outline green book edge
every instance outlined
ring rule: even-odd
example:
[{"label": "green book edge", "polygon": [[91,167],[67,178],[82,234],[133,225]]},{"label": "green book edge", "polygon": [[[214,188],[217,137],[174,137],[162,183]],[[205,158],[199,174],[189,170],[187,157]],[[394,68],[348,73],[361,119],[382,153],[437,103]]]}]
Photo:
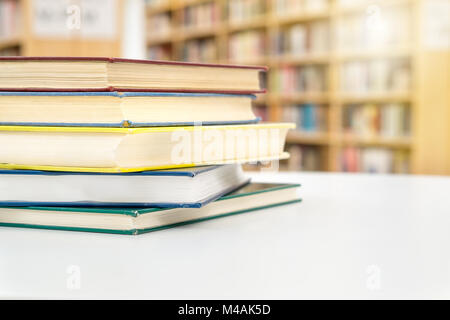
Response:
[{"label": "green book edge", "polygon": [[[170,210],[170,208],[147,208],[139,209],[137,208],[133,209],[107,208],[65,207],[42,207],[38,206],[22,207],[16,207],[0,206],[0,208],[17,209],[21,209],[25,208],[30,210],[51,211],[83,212],[101,213],[110,214],[120,214],[129,215],[135,217],[139,215],[154,212],[165,210]],[[242,193],[239,191],[245,189],[245,187],[235,192],[233,192],[218,199],[216,201],[228,200],[229,199],[241,197],[248,196],[261,193],[270,192],[283,189],[300,187],[300,184],[285,184],[267,183],[267,185],[274,185],[276,186],[249,192]],[[255,184],[266,184],[264,183],[254,183]],[[250,186],[252,183],[249,183]]]},{"label": "green book edge", "polygon": [[236,211],[222,214],[213,216],[196,219],[182,222],[163,226],[145,229],[136,229],[136,234],[139,234],[166,229],[176,227],[204,221],[235,215],[244,213],[254,211],[266,209],[283,205],[286,205],[301,202],[303,199],[297,199],[295,200],[279,203],[263,206],[253,208],[249,209]]},{"label": "green book edge", "polygon": [[144,229],[116,230],[110,229],[88,228],[69,227],[61,226],[32,225],[30,224],[0,223],[0,226],[9,227],[18,227],[25,228],[44,229],[87,232],[107,233],[120,234],[134,235],[156,231],[171,228],[200,222],[244,213],[254,211],[266,209],[274,207],[296,203],[301,202],[302,198],[290,201],[284,202],[242,210],[221,214],[213,216],[196,219],[191,220],[168,225]]}]

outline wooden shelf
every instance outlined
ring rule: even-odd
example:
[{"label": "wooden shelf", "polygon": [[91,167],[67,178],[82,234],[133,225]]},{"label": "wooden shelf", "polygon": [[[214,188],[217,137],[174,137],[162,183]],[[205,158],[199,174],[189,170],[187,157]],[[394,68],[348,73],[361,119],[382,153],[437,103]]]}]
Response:
[{"label": "wooden shelf", "polygon": [[219,25],[215,25],[217,26],[212,26],[206,29],[202,28],[193,27],[191,28],[180,28],[179,27],[178,32],[174,32],[174,38],[178,40],[189,40],[198,38],[202,38],[213,37],[217,35],[220,32],[221,28]]},{"label": "wooden shelf", "polygon": [[345,103],[372,102],[408,102],[412,100],[412,95],[408,93],[394,93],[396,92],[391,93],[363,93],[359,94],[355,93],[344,93],[338,94],[335,98],[339,100],[340,102]]},{"label": "wooden shelf", "polygon": [[330,142],[329,138],[327,133],[307,132],[305,132],[297,130],[290,130],[287,137],[287,143],[291,143],[311,145],[328,145]]},{"label": "wooden shelf", "polygon": [[186,7],[200,4],[208,2],[214,2],[214,0],[175,0],[174,7],[176,9],[178,9]]},{"label": "wooden shelf", "polygon": [[268,64],[268,60],[267,57],[259,57],[255,56],[256,57],[250,57],[246,59],[233,60],[225,59],[220,60],[220,63],[225,64],[229,64],[246,65],[250,65],[261,66],[266,65]]},{"label": "wooden shelf", "polygon": [[305,103],[309,102],[316,103],[328,103],[330,98],[329,94],[327,93],[293,93],[289,94],[289,93],[284,94],[280,93],[271,93],[270,95],[270,99],[273,100],[277,100],[281,102],[282,103]]},{"label": "wooden shelf", "polygon": [[148,6],[147,4],[146,11],[147,16],[150,16],[166,12],[169,12],[172,8],[171,3],[169,2],[163,4],[155,6]]},{"label": "wooden shelf", "polygon": [[406,138],[402,137],[398,138],[378,137],[347,137],[343,136],[341,141],[343,145],[362,146],[373,146],[393,148],[410,148],[412,144],[411,138]]},{"label": "wooden shelf", "polygon": [[409,5],[411,4],[413,0],[379,0],[375,2],[371,1],[367,1],[367,3],[359,5],[357,5],[349,7],[341,7],[337,6],[336,13],[338,15],[343,15],[362,14],[366,14],[366,12],[365,12],[370,5],[375,5],[381,8],[386,9],[390,7],[397,6],[402,6]]},{"label": "wooden shelf", "polygon": [[147,44],[148,46],[152,46],[164,44],[171,43],[173,38],[172,33],[168,33],[161,36],[155,37],[148,37],[147,40]]},{"label": "wooden shelf", "polygon": [[273,56],[268,59],[274,65],[292,65],[315,64],[325,64],[330,63],[330,54],[307,54],[300,56],[287,55],[277,56]]},{"label": "wooden shelf", "polygon": [[0,37],[0,50],[16,47],[20,46],[22,44],[22,40],[21,37],[10,37],[12,38],[1,39]]},{"label": "wooden shelf", "polygon": [[228,32],[234,32],[244,30],[263,28],[266,27],[266,16],[264,15],[265,16],[260,16],[252,18],[246,21],[240,22],[233,22],[229,21],[228,24],[227,29],[228,27]]},{"label": "wooden shelf", "polygon": [[276,19],[276,24],[281,26],[286,25],[303,22],[306,22],[314,20],[329,19],[330,17],[330,12],[326,11],[327,12],[310,13],[287,15],[281,15],[273,17],[272,19]]},{"label": "wooden shelf", "polygon": [[355,50],[351,50],[347,52],[340,52],[336,53],[335,57],[340,60],[344,62],[350,60],[350,61],[359,60],[367,60],[381,58],[385,59],[400,58],[406,58],[412,56],[412,47],[395,47],[393,48],[379,48],[369,49]]}]

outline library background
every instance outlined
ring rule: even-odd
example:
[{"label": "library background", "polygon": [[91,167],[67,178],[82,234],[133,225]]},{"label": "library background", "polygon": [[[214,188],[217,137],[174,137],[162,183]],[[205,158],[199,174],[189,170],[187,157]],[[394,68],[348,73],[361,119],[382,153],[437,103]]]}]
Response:
[{"label": "library background", "polygon": [[264,65],[269,67],[266,83],[268,92],[257,97],[254,103],[255,112],[265,121],[294,121],[298,126],[287,137],[287,148],[291,155],[290,159],[281,163],[281,170],[433,174],[450,176],[450,0],[440,0],[182,0],[0,0],[0,55],[47,56],[106,56],[232,64]]}]

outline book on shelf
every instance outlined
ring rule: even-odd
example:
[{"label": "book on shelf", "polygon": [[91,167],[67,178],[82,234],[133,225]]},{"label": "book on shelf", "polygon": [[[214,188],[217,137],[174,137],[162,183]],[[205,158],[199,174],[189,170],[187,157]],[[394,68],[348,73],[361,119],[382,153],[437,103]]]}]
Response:
[{"label": "book on shelf", "polygon": [[330,34],[329,27],[329,22],[320,20],[311,23],[310,26],[309,49],[311,53],[316,54],[324,54],[329,52],[329,47],[330,39],[329,32]]},{"label": "book on shelf", "polygon": [[263,31],[255,30],[251,30],[249,31],[244,31],[235,33],[229,36],[229,41],[228,56],[230,61],[236,62],[249,61],[265,57],[265,45],[266,47],[265,39],[265,35]]},{"label": "book on shelf", "polygon": [[164,229],[201,221],[275,207],[281,205],[296,203],[301,201],[298,195],[299,185],[295,184],[271,184],[251,183],[234,192],[224,196],[202,208],[173,208],[169,209],[153,208],[94,208],[60,207],[0,207],[0,226],[80,231],[97,232],[134,235],[142,233]]},{"label": "book on shelf", "polygon": [[145,3],[148,8],[155,8],[163,6],[169,4],[169,2],[172,0],[145,0]]},{"label": "book on shelf", "polygon": [[343,113],[343,127],[346,134],[363,137],[374,137],[378,136],[388,138],[401,138],[409,136],[410,130],[410,108],[405,105],[396,103],[378,104],[354,104],[344,106]]},{"label": "book on shelf", "polygon": [[201,39],[195,39],[186,41],[183,46],[182,53],[182,61],[201,62],[215,62],[218,58],[216,42],[215,38],[203,38]]},{"label": "book on shelf", "polygon": [[15,37],[19,36],[20,32],[21,21],[21,17],[20,4],[18,0],[0,0],[0,41],[4,40],[8,40]]},{"label": "book on shelf", "polygon": [[[364,20],[364,38],[363,47],[371,50],[379,48],[396,48],[403,47],[410,45],[411,33],[410,35],[411,23],[411,14],[409,6],[404,6],[388,8],[382,6],[378,9],[372,9],[372,14],[374,18],[372,23],[368,23]],[[373,10],[379,10],[377,12]]]},{"label": "book on shelf", "polygon": [[380,130],[380,115],[379,108],[372,104],[366,104],[364,105],[350,105],[344,106],[343,113],[343,124],[344,132],[357,136],[365,137],[368,136],[375,136],[379,134]]},{"label": "book on shelf", "polygon": [[341,171],[348,172],[356,172],[360,171],[360,150],[356,148],[352,147],[347,147],[342,150],[341,159]]},{"label": "book on shelf", "polygon": [[289,105],[283,106],[283,114],[282,112],[283,121],[295,122],[298,130],[304,133],[315,133],[322,132],[326,131],[326,108],[321,105],[317,105],[313,103],[306,103],[298,105]]},{"label": "book on shelf", "polygon": [[317,55],[324,54],[329,52],[329,26],[327,21],[318,20],[320,21],[308,23],[299,23],[291,25],[284,29],[277,31],[272,39],[272,46],[275,55],[295,58],[296,57],[301,57],[310,54],[312,55],[317,54]]},{"label": "book on shelf", "polygon": [[341,167],[342,171],[349,172],[386,173],[409,173],[409,158],[407,150],[396,150],[378,147],[361,148],[353,147],[347,147],[343,149],[341,156]]},{"label": "book on shelf", "polygon": [[131,172],[217,164],[252,162],[274,160],[287,158],[288,154],[283,151],[287,131],[296,125],[289,123],[267,123],[263,124],[229,125],[174,127],[115,128],[105,127],[59,127],[25,126],[0,126],[0,168],[9,169],[24,169],[58,171],[97,172]]},{"label": "book on shelf", "polygon": [[393,171],[394,173],[405,174],[409,174],[410,172],[410,164],[409,155],[408,151],[404,150],[397,150],[393,152]]},{"label": "book on shelf", "polygon": [[303,5],[305,12],[310,13],[322,13],[327,11],[329,7],[329,0],[303,0]]},{"label": "book on shelf", "polygon": [[393,166],[392,168],[393,160],[393,153],[389,150],[378,148],[365,148],[361,153],[361,171],[365,172],[374,173],[388,173],[393,172]]},{"label": "book on shelf", "polygon": [[277,15],[282,16],[292,15],[301,13],[303,8],[302,7],[302,1],[300,0],[275,0],[273,5],[274,11]]},{"label": "book on shelf", "polygon": [[388,86],[390,91],[397,92],[407,92],[411,87],[411,69],[410,60],[406,59],[398,59],[394,60],[391,66],[392,70],[389,75]]},{"label": "book on shelf", "polygon": [[170,60],[172,55],[172,49],[171,44],[163,44],[159,45],[153,45],[148,47],[147,52],[147,59],[152,60]]},{"label": "book on shelf", "polygon": [[359,94],[364,93],[387,93],[385,92],[403,93],[408,92],[410,88],[411,67],[406,59],[387,59],[383,60],[377,59],[369,61],[357,61],[347,62],[343,64],[341,76],[341,87],[342,91],[355,93]]},{"label": "book on shelf", "polygon": [[349,15],[342,19],[337,22],[337,26],[334,31],[334,35],[337,43],[337,48],[339,52],[354,52],[360,50],[364,48],[365,39],[365,35],[364,30],[365,26],[363,17],[356,15]]},{"label": "book on shelf", "polygon": [[126,59],[99,57],[0,57],[0,91],[131,91],[208,92],[250,93],[266,91],[261,85],[261,74],[268,69],[264,67],[206,64],[182,62]]},{"label": "book on shelf", "polygon": [[406,137],[410,135],[411,127],[411,110],[408,106],[400,104],[394,103],[390,103],[385,105],[381,108],[381,120],[380,135],[387,137],[393,138],[398,137]]},{"label": "book on shelf", "polygon": [[293,145],[289,145],[288,149],[290,156],[287,167],[291,171],[316,171],[321,170],[322,166],[320,150],[319,147],[315,146]]},{"label": "book on shelf", "polygon": [[389,90],[389,75],[390,69],[389,62],[385,60],[373,60],[368,65],[368,91],[377,92],[385,92]]},{"label": "book on shelf", "polygon": [[228,6],[228,19],[230,24],[244,22],[250,19],[261,16],[265,11],[265,6],[266,4],[264,0],[231,0],[227,2]]},{"label": "book on shelf", "polygon": [[327,11],[329,7],[329,0],[274,0],[274,9],[277,15],[284,16],[288,16],[302,14],[310,14],[323,13]]},{"label": "book on shelf", "polygon": [[186,29],[200,29],[209,28],[215,26],[220,20],[220,8],[216,2],[206,2],[204,3],[196,4],[187,6],[182,10],[181,21],[182,26]]},{"label": "book on shelf", "polygon": [[159,39],[164,38],[170,36],[171,30],[172,30],[171,25],[171,17],[170,13],[166,12],[159,14],[153,15],[147,19],[147,29],[148,39]]},{"label": "book on shelf", "polygon": [[[200,93],[136,92],[0,92],[0,112],[2,116],[0,120],[0,125],[80,126],[109,127],[136,127],[192,125],[237,124],[256,123],[259,119],[252,113],[252,101],[256,97],[252,95]],[[223,110],[228,110],[224,114]]]},{"label": "book on shelf", "polygon": [[299,93],[309,93],[314,94],[324,92],[327,88],[326,75],[327,71],[326,66],[318,64],[317,65],[295,66],[288,66],[280,68],[277,73],[270,73],[270,85],[272,91],[292,94]]},{"label": "book on shelf", "polygon": [[364,13],[352,15],[347,15],[338,21],[335,35],[337,39],[338,49],[341,52],[356,52],[364,50],[385,49],[399,48],[409,46],[411,38],[410,26],[411,20],[411,14],[409,6],[396,8],[388,8],[381,6],[369,8],[371,15],[369,20]]},{"label": "book on shelf", "polygon": [[346,62],[342,67],[341,80],[340,82],[342,91],[346,92],[359,93],[364,93],[368,91],[368,87],[367,64],[357,61],[353,61],[351,62]]},{"label": "book on shelf", "polygon": [[283,47],[287,47],[287,50],[283,50],[282,54],[289,54],[295,56],[303,55],[307,52],[308,48],[308,36],[307,29],[304,24],[295,24],[289,28],[288,33],[288,39],[289,43]]},{"label": "book on shelf", "polygon": [[324,92],[327,88],[326,75],[325,66],[321,65],[309,65],[297,69],[296,77],[294,81],[294,85],[295,91],[311,93]]},{"label": "book on shelf", "polygon": [[219,166],[207,166],[201,167],[139,172],[135,173],[97,173],[56,172],[25,170],[0,170],[0,206],[65,206],[88,207],[162,207],[199,208],[215,200],[221,196],[239,188],[249,182],[242,170],[241,165],[234,164]]}]

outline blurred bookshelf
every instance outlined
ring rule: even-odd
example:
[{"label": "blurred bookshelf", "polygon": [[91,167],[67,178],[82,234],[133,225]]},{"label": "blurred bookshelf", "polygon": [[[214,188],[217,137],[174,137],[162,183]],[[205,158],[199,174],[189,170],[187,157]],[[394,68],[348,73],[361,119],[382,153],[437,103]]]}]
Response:
[{"label": "blurred bookshelf", "polygon": [[[439,20],[439,10],[431,11],[427,6],[433,2],[446,2],[441,0],[193,0],[145,0],[146,40],[147,59],[173,60],[216,63],[265,65],[269,67],[266,81],[269,93],[258,96],[254,104],[255,113],[266,121],[287,121],[297,123],[297,128],[289,133],[287,149],[292,153],[290,160],[281,162],[281,168],[289,170],[358,171],[430,174],[450,174],[450,55],[448,46],[441,48],[430,45],[429,29],[423,14],[431,12],[434,20]],[[128,2],[121,0],[0,0],[0,55],[47,56],[121,56],[124,5]],[[81,7],[84,15],[89,18],[81,28],[70,30],[66,26],[68,10],[72,4]],[[440,15],[447,19],[445,5]],[[96,16],[105,18],[89,19]]]},{"label": "blurred bookshelf", "polygon": [[123,0],[70,0],[66,1],[44,0],[0,0],[0,56],[121,56],[121,40]]},{"label": "blurred bookshelf", "polygon": [[[255,111],[263,120],[296,122],[298,128],[290,133],[287,140],[291,158],[280,165],[283,170],[306,170],[395,173],[450,174],[450,123],[449,50],[427,50],[422,44],[422,15],[424,0],[369,1],[363,0],[147,0],[148,58],[217,63],[266,65],[270,68],[267,77],[268,93],[258,97],[255,103]],[[447,118],[438,120],[437,114]],[[436,91],[436,86],[442,88],[441,92]],[[425,73],[433,76],[425,79]]]}]

